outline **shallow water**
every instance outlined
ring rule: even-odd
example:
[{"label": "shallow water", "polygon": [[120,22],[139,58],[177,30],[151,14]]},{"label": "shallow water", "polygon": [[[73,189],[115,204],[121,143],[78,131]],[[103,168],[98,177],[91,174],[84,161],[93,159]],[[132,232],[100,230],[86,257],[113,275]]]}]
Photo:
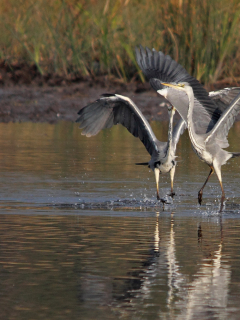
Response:
[{"label": "shallow water", "polygon": [[[156,201],[154,175],[148,168],[134,165],[134,163],[148,161],[149,157],[141,143],[120,126],[103,132],[92,138],[83,137],[76,124],[62,123],[56,125],[23,123],[19,124],[0,124],[0,188],[0,282],[0,311],[3,319],[227,319],[239,319],[240,270],[240,194],[239,190],[240,172],[240,159],[232,160],[222,168],[225,193],[228,198],[223,213],[219,214],[220,189],[216,176],[212,177],[203,194],[203,206],[197,205],[197,193],[210,171],[192,151],[187,134],[183,135],[178,146],[178,166],[176,171],[175,186],[176,195],[173,201],[168,196],[170,180],[168,175],[163,175],[160,181],[161,195],[169,202],[163,206]],[[236,123],[229,135],[231,150],[239,152],[240,123]],[[166,139],[167,123],[153,123],[153,128],[160,140]]]}]

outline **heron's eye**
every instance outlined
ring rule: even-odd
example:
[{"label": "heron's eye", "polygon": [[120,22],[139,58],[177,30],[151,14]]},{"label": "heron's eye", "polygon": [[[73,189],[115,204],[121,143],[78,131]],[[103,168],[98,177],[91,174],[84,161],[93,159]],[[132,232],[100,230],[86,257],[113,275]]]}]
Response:
[{"label": "heron's eye", "polygon": [[183,84],[179,84],[179,88],[180,87],[184,88],[186,86]]}]

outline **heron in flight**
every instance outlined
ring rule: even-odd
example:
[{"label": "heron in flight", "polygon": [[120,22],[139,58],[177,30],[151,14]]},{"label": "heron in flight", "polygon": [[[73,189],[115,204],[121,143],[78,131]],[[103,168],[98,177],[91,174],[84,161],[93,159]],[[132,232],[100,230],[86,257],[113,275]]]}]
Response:
[{"label": "heron in flight", "polygon": [[222,149],[229,146],[227,139],[228,133],[233,124],[240,109],[240,88],[228,88],[208,94],[201,84],[193,77],[188,74],[186,70],[169,56],[157,51],[146,48],[146,52],[141,46],[140,50],[136,50],[137,61],[143,72],[150,80],[151,85],[158,93],[166,98],[177,110],[187,125],[189,134],[193,149],[200,159],[209,165],[210,172],[204,184],[198,193],[198,203],[202,204],[202,198],[203,190],[213,172],[215,171],[219,181],[222,191],[220,212],[222,211],[225,195],[222,182],[221,171],[221,166],[225,164],[229,159],[240,156],[240,153],[230,152]]},{"label": "heron in flight", "polygon": [[139,163],[139,165],[147,165],[151,168],[155,175],[157,194],[157,199],[161,201],[159,194],[159,177],[160,173],[165,173],[170,172],[171,186],[171,196],[174,197],[173,185],[176,163],[175,158],[176,147],[180,137],[186,127],[185,121],[181,118],[173,128],[173,120],[175,109],[170,106],[168,110],[170,119],[169,121],[168,140],[167,142],[158,141],[150,125],[142,113],[136,105],[130,98],[116,94],[104,94],[102,97],[86,106],[78,112],[79,118],[75,121],[80,123],[80,128],[83,129],[82,134],[88,137],[94,136],[101,130],[105,128],[109,128],[119,123],[126,127],[131,134],[140,139],[151,157],[150,161],[147,163]]}]

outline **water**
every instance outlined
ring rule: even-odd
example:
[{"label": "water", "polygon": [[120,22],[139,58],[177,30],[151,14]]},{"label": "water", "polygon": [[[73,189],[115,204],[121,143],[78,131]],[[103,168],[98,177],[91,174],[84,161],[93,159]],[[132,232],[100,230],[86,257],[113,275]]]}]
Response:
[{"label": "water", "polygon": [[[221,191],[216,176],[212,177],[204,192],[202,208],[197,203],[197,193],[210,171],[205,164],[201,163],[191,149],[187,133],[183,136],[178,147],[178,166],[176,171],[175,186],[176,196],[172,202],[170,198],[164,207],[156,201],[154,175],[148,168],[137,166],[133,163],[149,161],[149,157],[141,143],[120,126],[91,138],[82,137],[76,124],[62,123],[56,125],[24,123],[20,124],[0,124],[0,210],[0,302],[1,318],[8,319],[239,319],[240,265],[240,198],[239,193],[240,159],[234,159],[223,167],[223,182],[228,200],[222,214],[218,214]],[[229,135],[231,150],[239,151],[240,124],[236,123]],[[165,197],[170,187],[169,175],[163,175],[160,180],[161,196]],[[154,123],[153,127],[159,138],[166,139],[167,124]]]}]

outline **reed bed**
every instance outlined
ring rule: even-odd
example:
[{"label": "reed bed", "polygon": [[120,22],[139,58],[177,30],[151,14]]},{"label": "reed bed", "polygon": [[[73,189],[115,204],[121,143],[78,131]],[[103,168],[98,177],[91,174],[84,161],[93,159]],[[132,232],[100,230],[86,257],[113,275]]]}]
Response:
[{"label": "reed bed", "polygon": [[1,30],[0,45],[0,59],[9,66],[20,63],[35,64],[40,74],[58,73],[67,77],[73,74],[96,77],[104,74],[116,76],[125,82],[132,81],[138,79],[145,81],[135,61],[135,46],[140,44],[144,46],[153,47],[170,55],[185,67],[192,75],[205,84],[212,83],[224,78],[239,79],[240,73],[240,5],[239,0],[141,0],[38,0],[1,0],[0,5],[0,26]]}]

